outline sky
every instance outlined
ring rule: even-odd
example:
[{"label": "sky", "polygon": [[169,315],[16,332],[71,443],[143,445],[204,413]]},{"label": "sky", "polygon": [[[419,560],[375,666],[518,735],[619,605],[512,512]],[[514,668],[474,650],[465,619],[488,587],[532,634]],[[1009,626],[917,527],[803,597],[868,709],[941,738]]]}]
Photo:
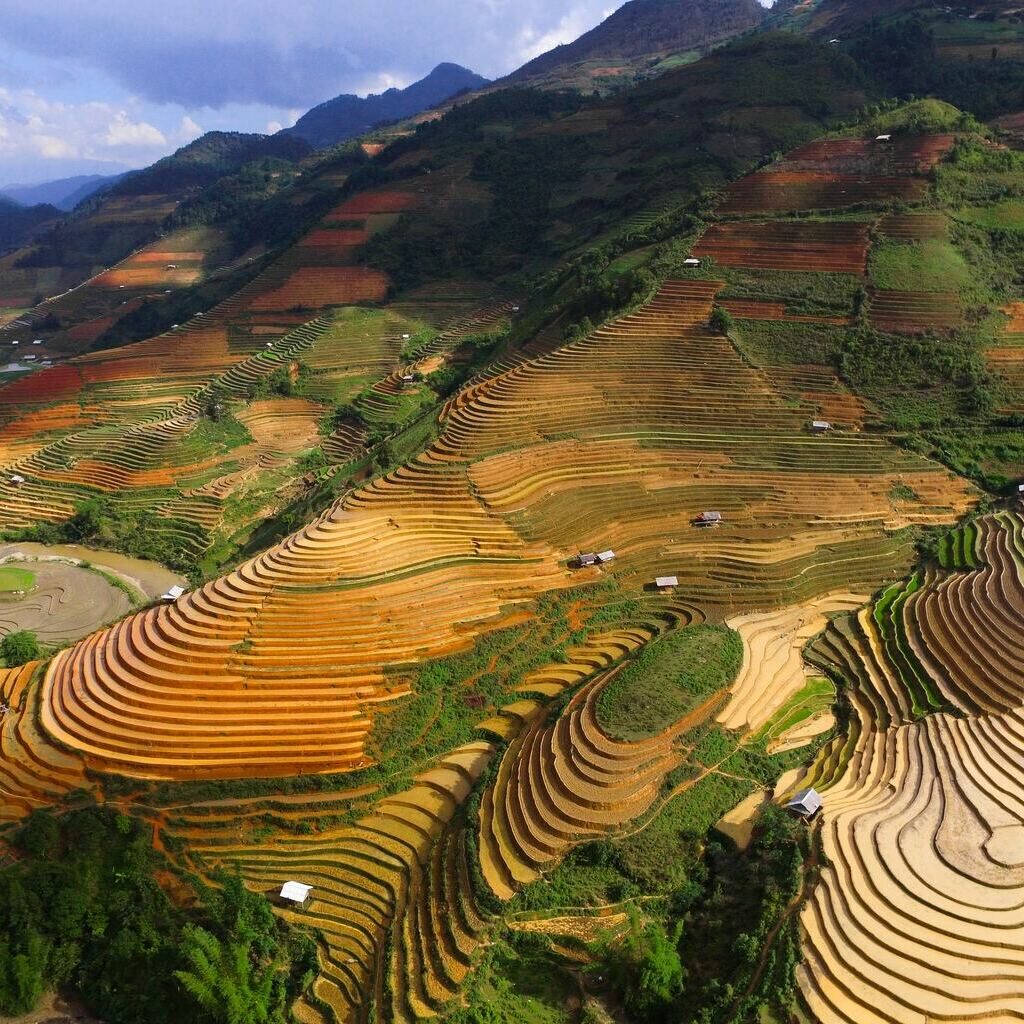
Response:
[{"label": "sky", "polygon": [[443,60],[457,62],[493,79],[560,43],[571,41],[612,13],[620,0],[0,0],[0,186],[44,181],[84,173],[112,173],[149,164],[211,129],[272,132],[291,124],[309,108],[344,91],[364,94],[414,82]]}]

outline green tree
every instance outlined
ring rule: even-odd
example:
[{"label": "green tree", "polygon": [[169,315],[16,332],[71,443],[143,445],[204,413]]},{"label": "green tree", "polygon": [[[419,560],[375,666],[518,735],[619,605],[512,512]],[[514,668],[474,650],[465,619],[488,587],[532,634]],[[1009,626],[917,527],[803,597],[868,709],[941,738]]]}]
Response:
[{"label": "green tree", "polygon": [[6,634],[0,642],[0,653],[8,666],[18,666],[40,658],[41,651],[37,636],[34,632],[27,630],[19,630]]},{"label": "green tree", "polygon": [[643,922],[634,908],[630,914],[630,929],[622,939],[610,941],[603,949],[603,958],[611,981],[620,994],[626,1009],[637,1018],[651,1023],[666,1020],[670,1017],[674,1004],[683,991],[685,972],[677,949],[682,925],[677,925],[674,935],[669,935],[662,924],[656,921]]},{"label": "green tree", "polygon": [[730,313],[724,308],[720,306],[716,306],[713,311],[710,320],[710,324],[712,328],[724,334],[728,334],[732,329],[734,325],[733,319]]},{"label": "green tree", "polygon": [[184,990],[205,1013],[213,1024],[283,1024],[283,989],[279,983],[277,962],[268,963],[255,957],[249,942],[243,941],[222,942],[214,935],[199,926],[186,925],[183,931],[183,956],[189,967],[174,972]]}]

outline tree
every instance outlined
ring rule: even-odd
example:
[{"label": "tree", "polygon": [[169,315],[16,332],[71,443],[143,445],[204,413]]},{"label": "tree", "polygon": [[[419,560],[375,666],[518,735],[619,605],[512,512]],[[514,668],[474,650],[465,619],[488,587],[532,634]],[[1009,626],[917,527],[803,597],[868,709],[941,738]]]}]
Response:
[{"label": "tree", "polygon": [[0,642],[0,653],[9,667],[22,665],[39,658],[41,651],[37,636],[34,632],[27,630],[19,630],[6,634]]},{"label": "tree", "polygon": [[728,334],[733,328],[733,319],[730,313],[724,308],[717,305],[714,309],[710,319],[710,324],[712,328],[724,334]]},{"label": "tree", "polygon": [[677,950],[681,926],[677,926],[675,934],[670,936],[660,922],[650,921],[644,925],[637,910],[631,909],[629,931],[621,939],[608,942],[603,951],[607,971],[613,984],[619,991],[627,1011],[639,1019],[652,1023],[667,1020],[676,1001],[683,991],[685,972]]},{"label": "tree", "polygon": [[283,991],[278,982],[278,963],[262,963],[253,957],[249,942],[231,941],[223,943],[215,936],[199,926],[186,925],[183,931],[183,956],[189,967],[174,972],[184,990],[215,1024],[283,1024]]}]

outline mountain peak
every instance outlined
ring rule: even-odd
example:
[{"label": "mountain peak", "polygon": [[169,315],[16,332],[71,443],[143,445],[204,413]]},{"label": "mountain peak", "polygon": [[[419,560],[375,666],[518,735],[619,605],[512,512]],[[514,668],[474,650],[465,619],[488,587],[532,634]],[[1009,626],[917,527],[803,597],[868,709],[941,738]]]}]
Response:
[{"label": "mountain peak", "polygon": [[284,130],[285,134],[297,136],[306,140],[316,148],[324,148],[364,133],[380,123],[410,117],[434,106],[465,90],[476,89],[488,84],[488,80],[455,63],[441,62],[427,76],[403,89],[392,88],[383,93],[360,97],[346,93],[315,107],[300,118],[293,127]]}]

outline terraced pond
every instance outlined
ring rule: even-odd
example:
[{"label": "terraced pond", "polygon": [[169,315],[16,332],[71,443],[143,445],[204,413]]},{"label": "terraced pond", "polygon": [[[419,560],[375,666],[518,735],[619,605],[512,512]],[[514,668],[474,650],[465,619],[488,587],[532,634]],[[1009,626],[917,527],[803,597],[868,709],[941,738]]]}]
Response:
[{"label": "terraced pond", "polygon": [[15,630],[27,629],[35,632],[44,643],[57,644],[76,640],[122,617],[138,607],[158,597],[176,584],[186,585],[187,581],[157,563],[73,545],[49,546],[33,543],[12,543],[0,546],[0,584],[9,578],[24,581],[22,586],[0,587],[0,636]]}]

